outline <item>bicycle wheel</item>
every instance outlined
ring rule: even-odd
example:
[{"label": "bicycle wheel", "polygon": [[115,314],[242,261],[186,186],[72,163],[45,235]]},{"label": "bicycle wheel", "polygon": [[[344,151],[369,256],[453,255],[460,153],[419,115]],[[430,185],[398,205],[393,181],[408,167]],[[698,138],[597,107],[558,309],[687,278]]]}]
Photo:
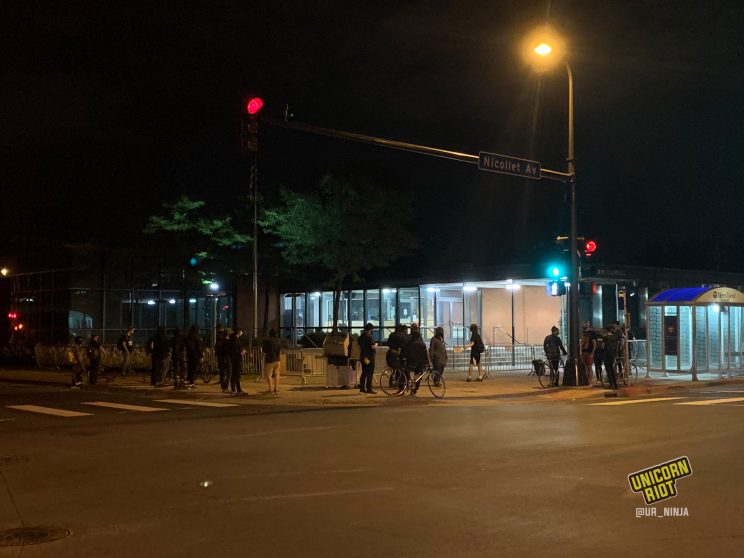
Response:
[{"label": "bicycle wheel", "polygon": [[208,383],[211,381],[213,374],[211,367],[206,366],[202,366],[200,371],[199,373],[201,378],[204,383]]},{"label": "bicycle wheel", "polygon": [[622,360],[616,361],[614,366],[617,385],[628,386],[628,381]]},{"label": "bicycle wheel", "polygon": [[545,363],[540,363],[536,365],[535,372],[538,378],[541,387],[546,388],[550,387],[551,381],[551,376],[549,368]]},{"label": "bicycle wheel", "polygon": [[427,383],[430,391],[435,398],[444,398],[446,391],[446,385],[443,376],[436,378],[434,372],[431,370],[427,376]]},{"label": "bicycle wheel", "polygon": [[629,374],[627,379],[628,385],[633,385],[637,379],[638,373],[638,368],[636,364],[637,363],[631,362],[630,365]]},{"label": "bicycle wheel", "polygon": [[407,384],[407,378],[405,374],[402,370],[394,369],[386,369],[381,375],[379,384],[382,391],[389,396],[398,396],[405,392]]}]

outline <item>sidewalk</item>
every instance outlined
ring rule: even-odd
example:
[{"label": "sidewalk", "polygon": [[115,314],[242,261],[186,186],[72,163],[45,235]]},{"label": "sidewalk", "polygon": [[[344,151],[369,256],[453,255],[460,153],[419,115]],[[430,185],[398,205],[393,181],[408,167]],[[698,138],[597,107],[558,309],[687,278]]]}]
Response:
[{"label": "sidewalk", "polygon": [[[496,371],[486,382],[465,382],[466,372],[446,371],[444,376],[447,382],[446,398],[439,400],[434,399],[423,385],[417,396],[388,397],[375,385],[376,394],[362,394],[356,389],[325,388],[325,376],[306,376],[307,384],[303,386],[298,376],[282,377],[279,397],[267,394],[267,385],[263,382],[258,382],[256,376],[242,376],[242,386],[248,395],[238,400],[270,405],[319,406],[372,406],[398,404],[404,401],[415,401],[419,403],[454,405],[461,404],[488,404],[496,400],[512,400],[523,398],[538,400],[569,400],[589,398],[603,398],[611,391],[595,386],[542,389],[534,375],[528,376],[529,370]],[[692,382],[690,375],[672,375],[668,377],[655,373],[648,377],[642,372],[634,386],[617,390],[616,397],[636,397],[675,389],[744,383],[744,375],[720,378],[718,374],[699,374],[699,382]],[[70,385],[70,372],[66,370],[30,370],[0,369],[0,381]],[[155,388],[144,382],[142,372],[128,377],[116,377],[110,384],[104,380],[99,383],[100,388],[114,388],[166,393],[175,393],[168,387]],[[218,378],[214,377],[208,385],[197,379],[196,390],[178,390],[179,396],[196,394],[202,397],[232,399],[229,394],[221,393]],[[96,387],[82,386],[95,391]]]}]

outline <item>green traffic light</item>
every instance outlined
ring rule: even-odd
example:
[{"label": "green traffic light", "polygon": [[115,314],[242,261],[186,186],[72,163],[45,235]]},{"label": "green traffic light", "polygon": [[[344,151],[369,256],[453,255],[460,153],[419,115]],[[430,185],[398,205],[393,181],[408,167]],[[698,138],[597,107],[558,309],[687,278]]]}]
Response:
[{"label": "green traffic light", "polygon": [[559,278],[562,276],[563,272],[561,267],[557,265],[551,265],[548,270],[549,277],[550,276],[555,278]]}]

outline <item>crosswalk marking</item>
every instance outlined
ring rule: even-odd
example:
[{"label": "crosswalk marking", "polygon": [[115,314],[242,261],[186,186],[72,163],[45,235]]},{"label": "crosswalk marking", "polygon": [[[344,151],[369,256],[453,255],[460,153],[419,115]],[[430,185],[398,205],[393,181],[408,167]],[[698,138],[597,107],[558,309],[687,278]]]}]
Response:
[{"label": "crosswalk marking", "polygon": [[635,399],[612,401],[608,402],[596,403],[591,403],[588,405],[597,406],[612,406],[633,404],[653,402],[675,400],[679,399],[683,399],[685,397],[665,397],[661,398],[653,398]]},{"label": "crosswalk marking", "polygon": [[687,405],[698,406],[718,404],[729,403],[740,401],[744,401],[744,397],[736,397],[732,398],[714,399],[684,402],[682,403],[674,403],[677,405]]},{"label": "crosswalk marking", "polygon": [[132,405],[123,404],[106,402],[85,402],[82,404],[87,405],[111,408],[125,410],[137,411],[142,412],[146,412],[167,411],[170,409],[155,407],[151,407]]},{"label": "crosswalk marking", "polygon": [[8,406],[7,408],[15,409],[25,411],[51,415],[65,417],[93,416],[91,413],[87,413],[47,407],[32,405],[16,405],[12,406]]},{"label": "crosswalk marking", "polygon": [[235,407],[240,405],[232,403],[220,403],[201,401],[196,400],[174,399],[162,399],[160,400],[155,400],[155,402],[164,403],[184,405],[189,405],[209,407],[215,407],[219,408],[230,407]]}]

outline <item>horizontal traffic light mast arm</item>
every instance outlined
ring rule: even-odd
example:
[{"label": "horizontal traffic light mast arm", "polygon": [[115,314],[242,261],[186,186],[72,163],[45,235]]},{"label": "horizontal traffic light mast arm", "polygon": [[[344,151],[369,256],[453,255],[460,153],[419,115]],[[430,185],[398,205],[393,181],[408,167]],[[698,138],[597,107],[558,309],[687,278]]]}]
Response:
[{"label": "horizontal traffic light mast arm", "polygon": [[[293,121],[287,121],[264,117],[263,121],[270,125],[290,129],[369,144],[443,158],[478,165],[479,156],[477,155],[416,144],[383,138],[352,132],[322,127]],[[571,178],[571,174],[542,168],[541,172],[543,178],[565,182]]]}]

